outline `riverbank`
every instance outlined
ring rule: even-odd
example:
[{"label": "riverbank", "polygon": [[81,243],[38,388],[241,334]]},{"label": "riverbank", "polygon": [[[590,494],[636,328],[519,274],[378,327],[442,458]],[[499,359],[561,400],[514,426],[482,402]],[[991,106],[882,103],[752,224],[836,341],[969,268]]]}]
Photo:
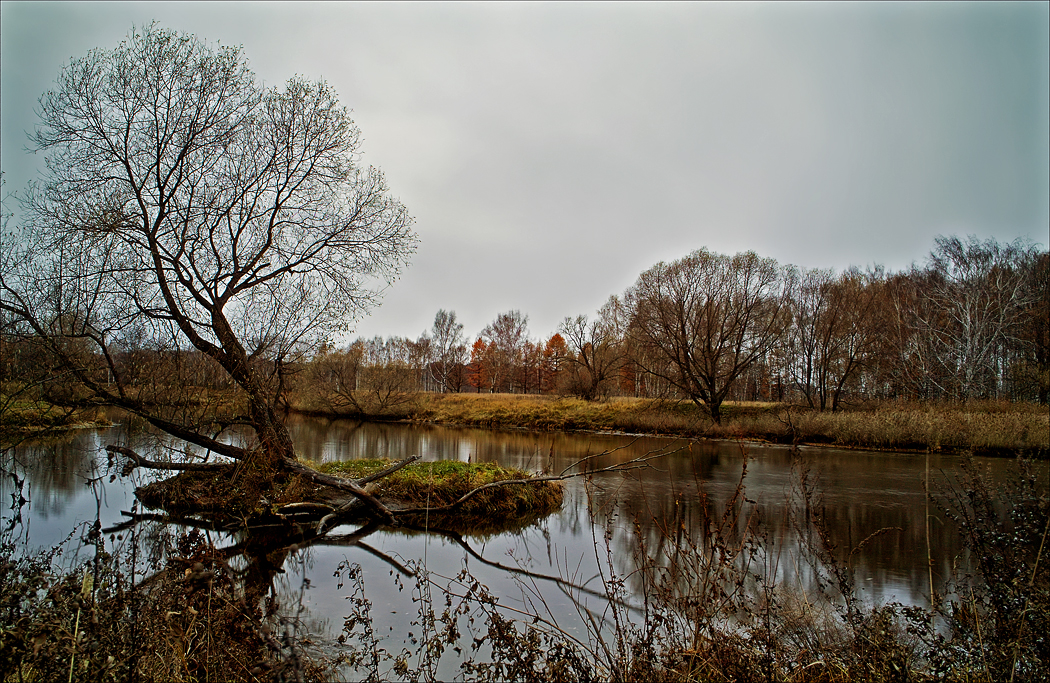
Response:
[{"label": "riverbank", "polygon": [[[542,431],[590,431],[634,433],[693,438],[737,439],[783,444],[822,445],[843,448],[971,453],[977,455],[1047,457],[1050,452],[1050,408],[1031,404],[987,401],[960,404],[891,402],[852,407],[838,412],[821,412],[787,403],[729,402],[723,405],[723,423],[715,424],[706,413],[690,402],[619,397],[596,402],[555,395],[463,394],[419,394],[377,419],[398,419],[421,423],[484,428],[515,428]],[[349,413],[330,411],[293,403],[293,407],[302,413],[332,417],[365,417]]]},{"label": "riverbank", "polygon": [[108,427],[112,425],[101,408],[79,409],[65,408],[43,401],[19,400],[0,393],[0,445],[6,447],[27,438],[39,438],[77,429]]},{"label": "riverbank", "polygon": [[[838,448],[957,453],[991,456],[1047,458],[1050,454],[1050,408],[1033,404],[989,401],[962,404],[902,402],[898,401],[853,406],[837,412],[821,412],[798,405],[770,402],[728,402],[722,405],[723,423],[715,424],[707,413],[688,401],[618,397],[597,401],[550,395],[424,393],[408,396],[380,414],[364,415],[349,409],[332,409],[316,396],[309,400],[293,397],[289,405],[294,412],[324,417],[376,420],[397,420],[448,426],[545,431],[589,431],[630,433],[678,437],[747,440],[781,444],[834,446]],[[101,409],[72,411],[47,404],[9,402],[0,413],[0,439],[3,443],[78,428],[103,427],[111,424]],[[202,401],[218,404],[217,398],[206,393]]]}]

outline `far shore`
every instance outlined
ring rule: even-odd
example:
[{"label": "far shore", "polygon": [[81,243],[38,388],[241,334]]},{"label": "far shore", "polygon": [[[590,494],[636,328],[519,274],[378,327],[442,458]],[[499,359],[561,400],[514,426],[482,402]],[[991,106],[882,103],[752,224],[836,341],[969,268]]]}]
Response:
[{"label": "far shore", "polygon": [[375,415],[335,408],[320,401],[292,402],[291,408],[298,413],[323,417],[374,420],[396,420],[450,426],[548,431],[586,431],[643,434],[691,438],[732,439],[791,445],[829,446],[839,448],[926,452],[961,453],[990,456],[1046,458],[1050,453],[1050,407],[1033,404],[985,401],[962,404],[941,403],[885,402],[854,406],[835,412],[817,410],[795,404],[768,402],[725,402],[722,423],[716,425],[704,411],[688,401],[616,397],[592,402],[566,396],[471,393],[434,394],[415,394]]},{"label": "far shore", "polygon": [[[618,397],[593,402],[567,396],[475,393],[421,393],[403,395],[399,400],[368,413],[335,405],[321,396],[293,396],[288,406],[291,412],[319,417],[405,422],[463,427],[541,431],[582,431],[654,435],[674,437],[743,440],[786,445],[826,446],[835,448],[971,454],[984,456],[1050,458],[1050,408],[1041,405],[1000,401],[958,403],[893,401],[851,406],[836,412],[820,411],[798,404],[770,402],[726,402],[721,424],[714,423],[705,411],[688,401]],[[23,406],[4,415],[1,435],[4,443],[57,436],[75,429],[111,427],[112,423],[101,409],[68,412],[48,405],[35,411]]]}]

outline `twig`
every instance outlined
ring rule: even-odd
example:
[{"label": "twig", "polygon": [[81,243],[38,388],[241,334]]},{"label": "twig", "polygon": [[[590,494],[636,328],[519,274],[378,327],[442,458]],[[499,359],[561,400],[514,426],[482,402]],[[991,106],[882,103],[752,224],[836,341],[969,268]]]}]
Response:
[{"label": "twig", "polygon": [[929,480],[929,452],[928,449],[925,458],[925,481],[924,485],[925,513],[925,533],[927,552],[927,559],[930,590],[930,603],[931,607],[930,618],[930,624],[931,632],[935,631],[935,611],[936,607],[935,600],[932,551],[930,541],[930,520],[929,505],[930,501]]},{"label": "twig", "polygon": [[1028,595],[1026,598],[1025,605],[1021,613],[1020,618],[1021,622],[1018,628],[1018,633],[1015,643],[1015,651],[1011,669],[1010,683],[1013,683],[1016,671],[1024,629],[1026,624],[1025,615],[1028,611],[1031,599],[1031,594],[1042,553],[1044,549],[1048,531],[1050,531],[1050,515],[1048,515],[1047,521],[1034,564],[1028,587]]},{"label": "twig", "polygon": [[281,462],[284,468],[316,483],[347,491],[359,499],[381,518],[389,524],[393,525],[397,524],[394,516],[389,509],[380,501],[354,481],[318,472],[297,461],[286,458]]}]

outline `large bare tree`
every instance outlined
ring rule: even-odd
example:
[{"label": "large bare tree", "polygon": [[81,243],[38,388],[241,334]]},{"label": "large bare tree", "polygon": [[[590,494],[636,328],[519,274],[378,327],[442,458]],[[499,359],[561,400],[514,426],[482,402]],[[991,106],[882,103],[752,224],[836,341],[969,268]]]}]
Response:
[{"label": "large bare tree", "polygon": [[715,422],[721,422],[721,408],[735,380],[750,366],[765,355],[778,340],[788,320],[780,268],[773,259],[764,259],[749,251],[731,257],[701,249],[675,262],[658,264],[642,274],[626,296],[633,313],[629,333],[637,347],[636,360],[644,371],[661,378],[699,406],[707,410]]},{"label": "large bare tree", "polygon": [[[217,454],[271,468],[299,469],[291,440],[277,412],[282,361],[343,330],[375,302],[379,287],[396,275],[416,246],[408,211],[389,191],[379,170],[360,164],[360,131],[328,85],[295,77],[281,87],[267,88],[258,82],[237,48],[208,45],[194,37],[153,26],[131,32],[115,50],[96,50],[64,67],[54,88],[39,99],[40,124],[31,136],[32,147],[45,155],[47,171],[23,196],[24,218],[16,234],[5,236],[0,308],[40,339],[76,381],[76,397],[137,413],[158,427]],[[185,420],[142,399],[119,360],[131,337],[155,347],[202,355],[232,378],[245,412],[237,418],[253,428],[257,442],[250,447],[231,446],[204,422]]]}]

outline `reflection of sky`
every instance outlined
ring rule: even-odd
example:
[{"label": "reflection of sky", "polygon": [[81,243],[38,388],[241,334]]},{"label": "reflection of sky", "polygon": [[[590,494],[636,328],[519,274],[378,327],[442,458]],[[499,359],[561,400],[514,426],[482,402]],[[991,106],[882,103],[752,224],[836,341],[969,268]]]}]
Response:
[{"label": "reflection of sky", "polygon": [[[819,502],[842,561],[848,557],[856,571],[858,589],[873,599],[923,603],[928,592],[925,527],[924,458],[914,455],[810,448],[802,450],[820,493]],[[588,454],[630,445],[596,461],[596,467],[624,461],[661,448],[682,446],[664,439],[585,434],[571,435],[368,424],[345,422],[325,423],[306,419],[292,422],[299,448],[319,460],[401,456],[416,453],[428,460],[472,458],[535,470],[544,467],[553,444],[555,472]],[[619,569],[629,572],[632,553],[640,546],[631,523],[634,517],[669,520],[675,507],[673,492],[680,498],[678,506],[694,524],[700,513],[698,486],[702,485],[714,514],[719,514],[738,483],[743,451],[737,444],[695,444],[691,451],[669,456],[630,476],[606,475],[588,498],[579,481],[567,487],[563,512],[547,521],[548,534],[561,535],[569,547],[589,546],[590,508],[601,522],[613,520],[613,538]],[[779,553],[771,570],[777,577],[813,591],[817,579],[804,557],[788,517],[795,479],[790,452],[786,448],[750,445],[746,495],[760,506],[765,529]],[[934,506],[932,524],[935,579],[938,583],[949,575],[952,559],[963,551],[951,527]],[[931,455],[931,472],[953,468],[956,459]],[[642,524],[646,544],[654,545],[658,532],[654,524]],[[1005,461],[988,461],[992,469],[1003,466]],[[597,512],[611,505],[607,514]]]},{"label": "reflection of sky", "polygon": [[[94,522],[97,515],[104,526],[122,521],[120,510],[130,510],[133,500],[133,486],[122,480],[110,482],[106,455],[103,449],[107,444],[118,442],[120,428],[104,430],[78,430],[65,439],[53,442],[22,445],[6,456],[5,469],[13,469],[27,482],[23,494],[29,501],[21,513],[29,528],[30,544],[35,547],[53,546],[66,538],[75,526]],[[0,494],[6,507],[10,501],[14,483],[6,475],[0,485]],[[12,514],[5,506],[5,517]]]},{"label": "reflection of sky", "polygon": [[[106,446],[111,444],[131,447],[147,457],[161,460],[169,458],[172,439],[159,436],[132,423],[99,430],[77,430],[62,438],[44,442],[24,444],[6,454],[5,469],[12,469],[26,481],[24,495],[29,501],[22,514],[28,525],[29,543],[35,547],[53,546],[66,538],[76,525],[93,523],[97,516],[104,528],[127,520],[120,511],[130,511],[135,503],[133,491],[136,487],[164,475],[137,468],[129,478],[114,477],[123,463],[118,461],[113,469],[109,468]],[[6,507],[10,502],[13,483],[6,474],[0,481],[0,495],[5,506],[3,513],[6,519],[12,512]]]},{"label": "reflection of sky", "polygon": [[[738,484],[742,460],[740,445],[705,441],[656,461],[634,473],[597,475],[589,487],[582,478],[566,482],[563,511],[520,533],[467,540],[486,560],[562,579],[603,593],[601,575],[627,577],[629,591],[639,591],[636,557],[640,553],[665,567],[688,566],[688,544],[700,542],[701,490],[716,523]],[[863,546],[850,557],[861,596],[873,601],[925,605],[930,584],[926,566],[924,458],[916,455],[804,448],[804,455],[822,494],[820,503],[843,560],[850,547]],[[364,457],[403,457],[414,452],[428,460],[469,458],[538,470],[545,466],[553,446],[555,472],[591,454],[614,450],[591,463],[595,468],[626,461],[663,448],[679,448],[684,444],[667,439],[455,429],[294,418],[290,426],[301,454],[316,460]],[[20,448],[15,454],[29,483],[31,502],[25,514],[30,546],[47,546],[61,541],[75,524],[100,518],[104,527],[124,520],[119,511],[132,509],[135,481],[109,481],[102,448],[110,442],[157,449],[165,442],[119,427],[98,432],[81,432],[65,443]],[[410,578],[399,591],[389,564],[360,547],[315,545],[297,554],[276,581],[287,605],[297,601],[304,571],[310,579],[303,617],[314,631],[337,636],[349,611],[350,587],[337,588],[333,575],[342,561],[361,563],[378,631],[387,650],[400,651],[410,630],[419,636]],[[542,578],[519,577],[466,555],[460,546],[443,537],[392,531],[375,533],[363,542],[402,563],[424,562],[435,581],[445,586],[465,567],[509,608],[547,610],[567,631],[584,633],[576,603],[601,611],[604,600]],[[768,534],[769,545],[755,556],[755,569],[773,578],[790,594],[817,597],[817,575],[792,524],[790,501],[798,501],[791,455],[786,448],[750,446],[745,496],[757,504],[760,531]],[[942,514],[934,514],[932,546],[938,587],[963,551]],[[952,458],[930,456],[930,468],[939,478],[957,464]],[[1011,461],[987,459],[981,463],[988,472],[1006,471]],[[682,529],[678,544],[661,543],[660,529]],[[730,537],[744,531],[747,514],[726,528]],[[3,478],[3,500],[10,500],[10,478]],[[92,487],[84,483],[91,472],[101,476]],[[894,528],[871,538],[871,533]]]}]

